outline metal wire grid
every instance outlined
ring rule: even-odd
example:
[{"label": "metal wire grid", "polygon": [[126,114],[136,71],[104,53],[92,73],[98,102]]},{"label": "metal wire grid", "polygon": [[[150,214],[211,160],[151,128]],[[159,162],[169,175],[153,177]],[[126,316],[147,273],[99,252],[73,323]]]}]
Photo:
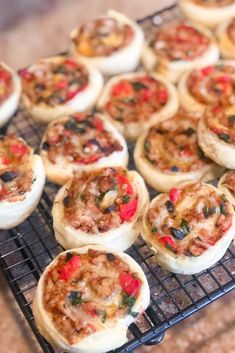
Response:
[{"label": "metal wire grid", "polygon": [[[208,270],[193,276],[175,275],[164,270],[155,264],[153,252],[148,248],[143,240],[139,239],[128,252],[142,267],[147,277],[151,291],[151,305],[135,324],[130,325],[128,336],[130,340],[123,346],[115,350],[116,353],[130,352],[142,344],[149,345],[155,344],[163,338],[165,330],[235,288],[235,249],[232,245],[223,258],[215,265]],[[31,308],[33,295],[38,281],[43,270],[62,249],[54,239],[51,215],[52,202],[57,189],[53,184],[47,183],[40,202],[34,213],[24,223],[9,231],[1,231],[0,252],[0,264],[2,269],[16,300],[25,316],[39,343],[45,353],[52,353],[57,352],[40,335],[34,323]],[[27,140],[30,145],[38,147],[42,136],[43,128],[33,122],[25,116],[24,112],[19,111],[8,128],[8,132],[15,132]],[[173,6],[139,21],[146,31],[154,24],[158,24],[179,17],[177,7]],[[134,168],[133,159],[130,158],[130,169]],[[129,145],[129,151],[132,156],[133,145]],[[149,188],[150,196],[154,196],[155,192]]]}]

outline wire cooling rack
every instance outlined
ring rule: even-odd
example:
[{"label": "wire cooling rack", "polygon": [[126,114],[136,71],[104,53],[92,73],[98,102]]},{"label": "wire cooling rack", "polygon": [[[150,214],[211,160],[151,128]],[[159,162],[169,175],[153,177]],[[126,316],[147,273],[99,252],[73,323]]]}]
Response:
[{"label": "wire cooling rack", "polygon": [[[176,275],[168,272],[156,265],[152,251],[148,248],[143,240],[139,240],[127,251],[142,267],[147,277],[151,290],[151,305],[135,324],[131,325],[128,332],[129,342],[114,351],[118,353],[130,352],[142,344],[151,345],[161,341],[165,331],[178,322],[189,316],[235,288],[235,248],[231,246],[223,258],[215,265],[208,270],[194,276]],[[51,353],[57,352],[43,338],[39,333],[35,325],[31,309],[32,300],[38,281],[43,270],[62,249],[54,239],[51,212],[52,203],[57,189],[52,183],[47,183],[40,202],[36,210],[24,223],[9,231],[1,231],[0,238],[0,265],[12,291],[19,305],[44,352]],[[29,144],[37,149],[39,145],[44,128],[36,124],[26,117],[20,110],[13,119],[6,131],[14,132],[26,139]],[[138,21],[147,33],[152,26],[180,17],[176,5],[161,11]],[[132,156],[133,145],[129,145],[130,158],[129,168],[134,169]],[[154,197],[154,192],[150,189],[150,195]]]}]

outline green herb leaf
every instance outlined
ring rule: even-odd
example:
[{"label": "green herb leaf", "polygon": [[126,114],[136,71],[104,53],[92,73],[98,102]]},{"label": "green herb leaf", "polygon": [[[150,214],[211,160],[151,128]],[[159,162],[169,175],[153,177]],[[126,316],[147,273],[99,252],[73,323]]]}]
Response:
[{"label": "green herb leaf", "polygon": [[175,253],[175,251],[169,243],[167,243],[166,245],[165,243],[165,248],[174,253]]},{"label": "green herb leaf", "polygon": [[191,136],[196,133],[196,130],[190,127],[186,130],[185,130],[184,134],[190,137]]},{"label": "green herb leaf", "polygon": [[190,232],[190,228],[188,223],[187,220],[183,219],[182,218],[180,226],[182,229],[185,235]]},{"label": "green herb leaf", "polygon": [[144,142],[144,151],[147,152],[149,151],[149,146],[150,148],[149,143],[146,139]]},{"label": "green herb leaf", "polygon": [[158,228],[154,226],[151,230],[152,233],[156,233],[158,230]]},{"label": "green herb leaf", "polygon": [[105,310],[102,311],[102,315],[101,322],[104,323],[105,323],[107,318],[107,314]]},{"label": "green herb leaf", "polygon": [[70,252],[67,252],[66,255],[66,261],[68,262],[73,256],[74,255]]},{"label": "green herb leaf", "polygon": [[124,195],[122,198],[122,202],[125,204],[129,202],[130,198],[130,196],[128,195]]},{"label": "green herb leaf", "polygon": [[229,123],[231,123],[235,122],[235,115],[232,115],[228,116]]},{"label": "green herb leaf", "polygon": [[121,307],[123,307],[123,306],[128,308],[127,313],[130,314],[133,306],[134,306],[136,299],[135,297],[127,295],[128,294],[123,294],[122,299]]},{"label": "green herb leaf", "polygon": [[174,204],[169,200],[167,200],[165,204],[167,208],[168,212],[173,213],[175,209]]},{"label": "green herb leaf", "polygon": [[226,134],[222,133],[218,133],[217,136],[222,140],[225,142],[229,142],[230,138],[230,136]]},{"label": "green herb leaf", "polygon": [[215,213],[216,213],[216,207],[209,207],[205,205],[203,208],[203,213],[205,218],[207,218]]},{"label": "green herb leaf", "polygon": [[225,208],[225,202],[226,201],[222,200],[220,206],[220,210],[221,214],[226,215],[227,215],[227,212]]},{"label": "green herb leaf", "polygon": [[133,82],[131,83],[135,91],[137,91],[137,92],[143,89],[149,88],[147,86],[140,82],[136,81],[137,82]]},{"label": "green herb leaf", "polygon": [[69,295],[68,294],[68,298],[70,302],[73,306],[81,305],[82,301],[82,299],[81,292],[77,291],[71,291]]}]

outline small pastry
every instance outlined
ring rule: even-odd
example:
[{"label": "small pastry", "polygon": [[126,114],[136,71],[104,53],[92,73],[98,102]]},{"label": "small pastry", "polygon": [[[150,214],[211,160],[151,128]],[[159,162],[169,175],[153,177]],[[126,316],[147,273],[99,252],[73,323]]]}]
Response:
[{"label": "small pastry", "polygon": [[218,187],[220,190],[220,191],[224,193],[231,203],[235,206],[235,171],[231,170],[229,171],[227,171],[220,179],[218,183]]},{"label": "small pastry", "polygon": [[41,60],[33,65],[19,72],[22,80],[23,90],[22,100],[23,106],[28,114],[36,121],[43,123],[47,123],[59,117],[77,112],[82,112],[94,105],[103,87],[103,79],[100,73],[94,68],[89,67],[88,65],[75,62],[73,59],[62,56],[58,56]]},{"label": "small pastry", "polygon": [[150,294],[147,280],[141,267],[128,255],[102,246],[92,245],[64,252],[58,255],[46,269],[40,278],[33,303],[33,311],[35,322],[41,334],[48,342],[69,353],[103,353],[119,347],[127,342],[127,328],[149,306]]},{"label": "small pastry", "polygon": [[68,179],[72,177],[74,172],[79,171],[84,171],[93,170],[105,166],[109,167],[118,166],[126,166],[128,161],[128,154],[126,142],[122,136],[111,123],[105,120],[101,114],[94,112],[89,113],[79,113],[69,116],[60,118],[52,122],[47,128],[42,139],[40,154],[43,160],[48,179],[58,184],[64,184]]},{"label": "small pastry", "polygon": [[[235,59],[235,12],[234,14],[234,18],[231,19],[222,23],[221,24],[218,28],[217,31],[217,35],[219,43],[219,45],[222,57],[228,59]],[[235,8],[235,3],[234,6]]]},{"label": "small pastry", "polygon": [[199,25],[188,22],[173,22],[160,27],[153,33],[152,38],[149,43],[145,47],[142,54],[142,59],[144,66],[147,70],[155,70],[163,75],[172,82],[177,82],[184,71],[192,69],[207,66],[215,63],[219,58],[219,49],[215,39],[209,30]]},{"label": "small pastry", "polygon": [[193,115],[180,110],[174,117],[152,127],[141,135],[136,144],[134,154],[135,165],[148,184],[158,191],[165,192],[172,188],[189,182],[198,181],[208,181],[220,176],[223,172],[223,168],[215,164],[204,155],[198,145],[196,131],[197,131],[198,119]]},{"label": "small pastry", "polygon": [[186,72],[181,78],[178,85],[179,99],[182,107],[187,111],[201,114],[208,106],[220,104],[224,106],[235,105],[235,61],[220,61],[213,65],[198,69]]},{"label": "small pastry", "polygon": [[207,157],[211,158],[214,162],[224,167],[228,168],[235,169],[235,161],[234,157],[235,149],[235,113],[234,106],[232,106],[225,108],[219,105],[212,108],[208,108],[205,112],[202,119],[199,121],[197,133],[198,137],[198,142],[201,148]]},{"label": "small pastry", "polygon": [[194,183],[188,185],[181,189],[174,188],[169,191],[169,194],[160,194],[154,198],[144,216],[142,235],[156,254],[156,261],[163,267],[172,272],[190,275],[200,272],[207,269],[221,259],[232,241],[235,231],[235,213],[232,205],[222,193],[216,188],[210,185],[202,183]]},{"label": "small pastry", "polygon": [[127,139],[134,140],[139,136],[141,132],[152,124],[169,118],[178,110],[178,99],[177,92],[173,84],[169,82],[162,76],[158,74],[147,74],[143,72],[136,72],[117,76],[110,79],[106,85],[97,105],[103,111],[105,115],[124,135]]},{"label": "small pastry", "polygon": [[41,157],[33,153],[32,148],[22,139],[16,137],[13,133],[0,138],[0,229],[10,229],[24,221],[34,210],[39,202],[45,181],[45,173]]},{"label": "small pastry", "polygon": [[88,63],[96,67],[103,73],[107,75],[112,75],[135,70],[139,63],[140,57],[144,42],[144,34],[141,28],[136,22],[131,20],[124,15],[113,10],[109,10],[107,14],[97,19],[84,24],[78,28],[73,30],[71,34],[72,43],[71,46],[71,54],[80,62]]},{"label": "small pastry", "polygon": [[21,82],[17,74],[9,67],[5,63],[0,62],[0,127],[6,124],[16,111],[18,107],[19,102],[21,93]]},{"label": "small pastry", "polygon": [[235,15],[235,5],[234,0],[179,0],[179,4],[180,8],[186,17],[191,20],[211,28],[216,26],[222,22],[230,18]]},{"label": "small pastry", "polygon": [[53,224],[57,241],[66,249],[92,244],[99,244],[108,246],[118,250],[124,251],[132,245],[138,236],[142,213],[148,202],[148,193],[144,182],[141,176],[135,171],[129,171],[121,167],[114,168],[104,168],[94,171],[86,172],[77,175],[60,189],[55,199],[52,211],[53,219]]}]

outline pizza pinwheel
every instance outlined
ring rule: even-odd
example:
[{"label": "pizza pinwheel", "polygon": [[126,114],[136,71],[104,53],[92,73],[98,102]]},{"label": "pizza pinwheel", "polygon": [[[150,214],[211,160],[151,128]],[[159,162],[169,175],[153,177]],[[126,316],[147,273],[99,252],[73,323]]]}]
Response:
[{"label": "pizza pinwheel", "polygon": [[149,243],[154,252],[156,252],[156,261],[163,267],[174,273],[191,274],[197,273],[208,268],[221,259],[229,246],[233,238],[235,230],[235,215],[233,207],[224,194],[223,194],[216,188],[210,185],[202,183],[192,183],[180,189],[174,188],[170,190],[168,194],[160,194],[150,203],[150,207],[146,212],[144,218],[142,233],[143,238]]},{"label": "pizza pinwheel", "polygon": [[128,255],[105,247],[92,245],[64,252],[58,255],[46,269],[40,278],[33,303],[33,312],[36,324],[41,334],[51,343],[64,351],[74,353],[103,353],[123,345],[127,340],[127,329],[130,324],[135,321],[137,316],[147,308],[150,298],[149,287],[143,271],[137,263]]},{"label": "pizza pinwheel", "polygon": [[197,141],[197,131],[198,119],[193,115],[180,110],[175,116],[159,124],[154,125],[147,131],[143,133],[137,141],[134,153],[134,159],[137,168],[148,184],[159,191],[167,192],[171,188],[188,182],[197,181],[206,181],[211,180],[219,176],[223,173],[223,168],[215,164],[207,158],[199,147]]},{"label": "pizza pinwheel", "polygon": [[235,149],[235,114],[234,105],[226,108],[220,105],[206,109],[202,119],[199,121],[197,135],[198,133],[198,142],[201,148],[207,157],[211,158],[216,163],[227,168],[235,169],[235,161],[234,157]]},{"label": "pizza pinwheel", "polygon": [[61,116],[83,111],[94,105],[102,89],[103,83],[103,79],[100,73],[94,68],[92,68],[85,64],[78,63],[72,59],[64,56],[59,56],[40,60],[39,62],[25,69],[19,71],[21,77],[23,88],[23,93],[22,98],[24,108],[33,119],[43,123],[47,123]]},{"label": "pizza pinwheel", "polygon": [[185,16],[191,20],[211,28],[216,26],[222,22],[230,18],[235,15],[235,4],[234,0],[180,0],[179,5],[181,9]]},{"label": "pizza pinwheel", "polygon": [[95,20],[88,22],[76,29],[72,31],[71,36],[72,41],[71,50],[71,54],[79,61],[91,64],[96,67],[105,74],[112,75],[134,70],[138,65],[144,42],[144,33],[137,23],[129,19],[124,15],[110,9],[107,14]]},{"label": "pizza pinwheel", "polygon": [[33,154],[32,148],[28,146],[24,140],[13,134],[0,137],[0,229],[8,229],[13,227],[24,221],[33,211],[36,207],[38,203],[44,186],[45,178],[45,173],[42,161],[40,156]]},{"label": "pizza pinwheel", "polygon": [[217,32],[218,42],[219,40],[219,45],[222,57],[226,58],[227,59],[235,59],[235,14],[234,14],[232,19],[222,23],[221,24],[218,28]]},{"label": "pizza pinwheel", "polygon": [[216,41],[209,29],[204,28],[199,25],[184,21],[169,23],[158,28],[153,33],[149,42],[145,47],[142,54],[142,60],[144,65],[147,70],[155,70],[163,75],[172,82],[177,82],[184,71],[213,64],[219,59],[219,50]]},{"label": "pizza pinwheel", "polygon": [[104,168],[94,171],[79,173],[71,180],[61,188],[55,199],[52,211],[55,235],[59,243],[66,249],[92,244],[100,244],[109,246],[115,249],[124,251],[131,246],[139,234],[139,229],[142,212],[148,202],[148,193],[144,182],[141,176],[135,171],[129,171],[121,167],[114,168]]},{"label": "pizza pinwheel", "polygon": [[235,207],[235,171],[231,170],[229,170],[222,176],[218,183],[218,187],[226,196]]},{"label": "pizza pinwheel", "polygon": [[105,115],[110,121],[116,125],[118,129],[122,132],[127,139],[134,140],[139,136],[141,132],[152,124],[169,118],[178,110],[178,98],[176,90],[172,83],[168,82],[164,77],[158,74],[147,74],[143,72],[136,72],[117,76],[110,79],[106,85],[102,94],[97,104],[98,108],[102,110]]},{"label": "pizza pinwheel", "polygon": [[16,111],[18,107],[19,102],[21,93],[21,82],[17,74],[9,67],[5,63],[0,62],[0,127],[6,124],[12,116]]},{"label": "pizza pinwheel", "polygon": [[54,121],[47,127],[42,140],[40,153],[43,160],[47,176],[50,180],[58,184],[64,184],[68,179],[72,177],[74,172],[85,170],[93,170],[105,166],[109,167],[114,166],[126,166],[128,161],[128,155],[126,142],[122,136],[111,123],[105,120],[101,114],[94,112],[89,113],[79,113],[69,116],[60,118]]},{"label": "pizza pinwheel", "polygon": [[191,112],[200,113],[204,112],[205,108],[208,106],[219,104],[225,106],[235,105],[235,61],[219,61],[218,63],[199,69],[197,69],[184,73],[179,82],[179,99],[182,107],[186,110]]}]

